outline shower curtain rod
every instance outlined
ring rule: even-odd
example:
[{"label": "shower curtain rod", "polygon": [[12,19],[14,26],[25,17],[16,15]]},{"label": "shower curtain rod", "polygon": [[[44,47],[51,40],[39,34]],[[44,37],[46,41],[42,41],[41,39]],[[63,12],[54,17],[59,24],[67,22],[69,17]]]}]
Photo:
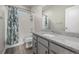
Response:
[{"label": "shower curtain rod", "polygon": [[[34,13],[30,10],[27,10],[27,9],[15,6],[11,5],[10,6],[12,6],[16,8],[21,9],[25,11],[28,11]],[[9,6],[9,5],[5,5],[5,6]]]}]

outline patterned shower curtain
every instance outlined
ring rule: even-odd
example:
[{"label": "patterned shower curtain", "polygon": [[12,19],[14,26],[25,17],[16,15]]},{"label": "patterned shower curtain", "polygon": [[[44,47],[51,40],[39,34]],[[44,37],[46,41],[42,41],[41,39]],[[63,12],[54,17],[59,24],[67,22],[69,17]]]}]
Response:
[{"label": "patterned shower curtain", "polygon": [[18,9],[13,6],[8,6],[8,14],[7,27],[7,43],[8,45],[12,45],[18,43],[19,36],[18,35],[18,25],[19,27],[18,21],[17,10]]}]

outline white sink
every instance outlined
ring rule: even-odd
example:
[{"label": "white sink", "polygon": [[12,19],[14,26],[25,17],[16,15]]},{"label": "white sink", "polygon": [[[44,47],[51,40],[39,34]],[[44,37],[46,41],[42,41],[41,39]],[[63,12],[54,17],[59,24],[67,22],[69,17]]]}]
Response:
[{"label": "white sink", "polygon": [[52,37],[57,37],[55,35],[51,34],[43,34],[43,36]]}]

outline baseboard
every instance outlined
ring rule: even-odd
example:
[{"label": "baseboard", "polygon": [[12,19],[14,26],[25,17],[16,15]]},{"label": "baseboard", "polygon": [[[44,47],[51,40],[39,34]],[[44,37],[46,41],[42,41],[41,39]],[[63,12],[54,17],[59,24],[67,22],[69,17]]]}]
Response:
[{"label": "baseboard", "polygon": [[3,54],[5,54],[6,50],[6,49],[5,47],[2,53]]},{"label": "baseboard", "polygon": [[23,42],[19,42],[19,43],[12,45],[6,45],[6,50],[8,48],[12,48],[17,46],[22,45],[25,43]]}]

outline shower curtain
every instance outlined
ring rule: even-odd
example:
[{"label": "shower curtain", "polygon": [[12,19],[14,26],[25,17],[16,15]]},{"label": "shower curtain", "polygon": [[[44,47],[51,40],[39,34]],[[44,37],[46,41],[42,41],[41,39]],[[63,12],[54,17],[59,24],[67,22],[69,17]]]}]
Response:
[{"label": "shower curtain", "polygon": [[8,6],[8,14],[7,27],[7,43],[8,45],[12,45],[18,43],[19,36],[18,35],[18,28],[19,26],[18,21],[17,8],[16,8],[13,6]]}]

